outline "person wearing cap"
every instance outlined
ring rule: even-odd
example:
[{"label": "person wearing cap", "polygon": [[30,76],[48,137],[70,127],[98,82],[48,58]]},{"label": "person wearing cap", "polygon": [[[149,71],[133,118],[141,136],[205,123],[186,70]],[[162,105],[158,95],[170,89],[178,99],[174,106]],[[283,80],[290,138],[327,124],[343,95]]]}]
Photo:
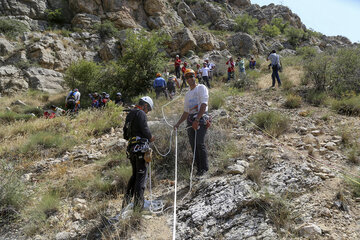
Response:
[{"label": "person wearing cap", "polygon": [[161,73],[157,73],[156,76],[156,78],[153,83],[153,86],[155,90],[157,100],[160,95],[160,93],[164,93],[164,94],[167,100],[168,98],[168,96],[166,88],[166,82],[164,78],[163,79]]},{"label": "person wearing cap", "polygon": [[92,93],[90,93],[89,96],[92,101],[91,105],[93,109],[94,108],[98,108],[100,103],[100,97],[98,93],[96,92]]},{"label": "person wearing cap", "polygon": [[105,107],[107,103],[111,101],[110,99],[110,95],[108,93],[104,92],[103,91],[100,102],[99,107]]},{"label": "person wearing cap", "polygon": [[65,100],[65,107],[72,112],[77,112],[80,107],[80,99],[81,95],[78,89],[76,88],[72,90],[71,90],[67,96]]},{"label": "person wearing cap", "polygon": [[153,109],[154,105],[152,99],[148,96],[146,96],[141,98],[136,106],[128,114],[126,118],[124,127],[123,129],[124,137],[128,142],[127,152],[132,166],[132,175],[129,180],[123,201],[122,208],[126,207],[132,200],[134,197],[134,211],[141,211],[144,205],[144,194],[148,165],[145,159],[145,149],[148,149],[149,142],[153,142],[155,139],[151,133],[147,123],[147,113]]},{"label": "person wearing cap", "polygon": [[118,105],[123,105],[124,102],[122,98],[122,95],[119,91],[117,94],[116,92],[115,100],[115,104]]},{"label": "person wearing cap", "polygon": [[185,73],[185,77],[191,89],[185,94],[184,109],[182,115],[178,121],[174,126],[175,130],[179,128],[180,124],[186,120],[187,120],[187,131],[189,140],[193,154],[196,146],[195,155],[195,162],[197,169],[196,176],[202,176],[209,170],[208,161],[207,151],[205,143],[205,138],[209,124],[209,118],[207,114],[209,97],[208,90],[205,85],[201,84],[196,84],[195,77],[195,72],[191,69],[187,69]]},{"label": "person wearing cap", "polygon": [[175,62],[174,61],[175,70],[175,74],[178,79],[180,79],[180,66],[182,62],[180,58],[179,59],[179,55],[176,55]]}]

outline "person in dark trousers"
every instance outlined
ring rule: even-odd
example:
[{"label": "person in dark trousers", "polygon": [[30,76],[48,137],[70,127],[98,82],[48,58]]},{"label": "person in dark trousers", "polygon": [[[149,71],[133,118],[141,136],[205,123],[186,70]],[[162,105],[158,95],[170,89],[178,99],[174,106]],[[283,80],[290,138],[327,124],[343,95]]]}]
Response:
[{"label": "person in dark trousers", "polygon": [[[196,145],[195,157],[195,161],[197,169],[196,176],[202,176],[209,170],[208,161],[207,151],[205,143],[205,138],[209,124],[209,118],[207,114],[209,97],[208,90],[205,85],[201,84],[196,84],[195,76],[195,72],[191,69],[187,69],[185,73],[185,77],[191,89],[186,93],[184,105],[184,111],[178,122],[174,125],[174,129],[178,129],[181,123],[187,120],[188,132],[188,136],[193,153]],[[195,133],[196,135],[196,144],[195,141]]]},{"label": "person in dark trousers", "polygon": [[153,83],[153,86],[155,90],[157,100],[160,95],[160,93],[164,93],[164,94],[167,100],[168,98],[168,96],[166,86],[166,82],[164,78],[162,78],[160,73],[157,73],[156,76],[156,78]]},{"label": "person in dark trousers", "polygon": [[167,87],[168,92],[170,99],[172,99],[174,95],[175,97],[176,91],[176,81],[175,83],[176,77],[174,75],[170,75],[168,78]]},{"label": "person in dark trousers", "polygon": [[274,88],[275,86],[275,78],[276,78],[278,83],[278,87],[281,87],[281,82],[280,78],[279,73],[278,73],[281,66],[280,63],[280,57],[277,53],[276,55],[276,50],[272,50],[272,51],[266,59],[271,61],[272,73],[272,86],[270,87]]},{"label": "person in dark trousers", "polygon": [[256,63],[256,59],[255,61],[253,57],[251,57],[251,59],[249,61],[249,68],[251,69],[255,69]]},{"label": "person in dark trousers", "polygon": [[184,75],[186,70],[187,70],[187,62],[185,62],[184,61],[183,66],[181,69],[182,73],[182,77],[181,80],[182,78],[182,83],[180,88],[180,92],[182,91],[183,87],[187,87],[186,80]]},{"label": "person in dark trousers", "polygon": [[178,79],[180,79],[180,66],[182,62],[180,58],[179,59],[179,55],[176,55],[175,61],[174,64],[175,70],[175,74]]},{"label": "person in dark trousers", "polygon": [[134,197],[134,211],[141,211],[144,205],[144,193],[146,182],[146,178],[148,167],[144,157],[146,148],[149,148],[148,143],[155,140],[151,133],[147,123],[147,118],[146,114],[153,109],[153,102],[151,98],[147,96],[141,98],[135,108],[131,110],[126,117],[125,124],[123,129],[124,137],[128,142],[127,153],[132,166],[132,175],[129,180],[122,206],[124,209],[132,200]]}]

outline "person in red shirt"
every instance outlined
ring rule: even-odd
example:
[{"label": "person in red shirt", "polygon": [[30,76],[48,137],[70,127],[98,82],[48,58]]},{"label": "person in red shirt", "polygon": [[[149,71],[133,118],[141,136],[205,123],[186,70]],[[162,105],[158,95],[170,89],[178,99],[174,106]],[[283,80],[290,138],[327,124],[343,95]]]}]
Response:
[{"label": "person in red shirt", "polygon": [[230,81],[230,78],[234,78],[234,74],[235,68],[234,70],[235,64],[232,57],[230,57],[228,61],[227,60],[226,65],[228,65],[228,77],[227,81]]},{"label": "person in red shirt", "polygon": [[175,64],[174,62],[175,70],[175,74],[178,79],[180,79],[180,66],[182,62],[180,58],[179,59],[179,55],[176,55]]},{"label": "person in red shirt", "polygon": [[181,93],[181,91],[183,87],[183,86],[187,87],[186,81],[184,75],[185,72],[187,68],[187,62],[184,61],[183,66],[181,69],[182,73],[182,82],[180,90]]}]

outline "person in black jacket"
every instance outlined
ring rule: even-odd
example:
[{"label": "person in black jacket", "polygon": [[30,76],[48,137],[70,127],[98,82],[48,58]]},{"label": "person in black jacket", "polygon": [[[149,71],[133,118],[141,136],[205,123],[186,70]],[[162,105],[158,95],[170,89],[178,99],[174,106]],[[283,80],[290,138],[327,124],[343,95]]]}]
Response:
[{"label": "person in black jacket", "polygon": [[153,102],[151,98],[147,96],[140,98],[138,105],[128,113],[125,121],[124,132],[124,138],[129,141],[127,151],[132,167],[132,175],[129,180],[125,196],[123,201],[122,208],[126,207],[131,201],[134,196],[134,211],[141,211],[144,204],[144,193],[146,181],[147,168],[147,164],[144,158],[145,152],[149,150],[149,143],[155,140],[151,133],[147,123],[147,118],[146,114],[153,109]]}]

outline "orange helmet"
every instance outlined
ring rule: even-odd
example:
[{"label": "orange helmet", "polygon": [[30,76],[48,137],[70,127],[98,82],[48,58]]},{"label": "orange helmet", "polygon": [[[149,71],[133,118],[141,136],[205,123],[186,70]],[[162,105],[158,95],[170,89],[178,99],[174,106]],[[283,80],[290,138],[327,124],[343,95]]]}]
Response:
[{"label": "orange helmet", "polygon": [[161,77],[161,73],[157,73],[156,76],[157,77]]},{"label": "orange helmet", "polygon": [[185,77],[187,74],[192,74],[196,75],[197,74],[193,71],[195,70],[193,70],[189,68],[188,70],[187,68],[184,74]]}]

